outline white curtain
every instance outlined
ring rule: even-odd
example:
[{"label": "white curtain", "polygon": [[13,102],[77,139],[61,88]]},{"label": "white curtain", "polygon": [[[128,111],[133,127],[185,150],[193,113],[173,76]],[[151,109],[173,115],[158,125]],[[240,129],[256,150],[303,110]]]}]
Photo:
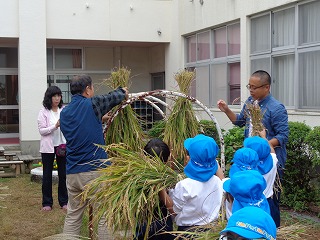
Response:
[{"label": "white curtain", "polygon": [[294,8],[289,8],[291,9],[282,10],[284,11],[275,12],[273,16],[274,18],[274,25],[273,23],[274,31],[274,47],[277,47],[294,45],[294,39],[295,19],[295,15]]},{"label": "white curtain", "polygon": [[300,107],[305,108],[309,108],[320,109],[320,66],[320,51],[310,51],[312,52],[307,52],[299,54],[299,79],[300,85],[299,89]]},{"label": "white curtain", "polygon": [[220,98],[227,101],[228,97],[228,93],[227,92],[228,88],[227,79],[227,65],[228,64],[225,63],[221,64],[217,64],[211,65],[211,78],[212,76],[211,93],[212,97],[211,98],[211,104],[215,107],[217,102]]},{"label": "white curtain", "polygon": [[270,50],[270,14],[255,18],[251,18],[251,53],[257,53],[266,51]]},{"label": "white curtain", "polygon": [[271,87],[271,91],[274,97],[284,104],[286,106],[294,106],[294,56],[293,54],[285,56],[275,57],[273,59],[274,66],[272,76],[271,76],[273,81]]},{"label": "white curtain", "polygon": [[208,65],[206,66],[196,67],[196,95],[197,99],[208,107],[209,105],[209,90],[208,92],[209,86],[209,67]]},{"label": "white curtain", "polygon": [[304,44],[318,42],[320,41],[320,9],[320,1],[316,1],[307,4],[301,5],[299,7],[299,45]]}]

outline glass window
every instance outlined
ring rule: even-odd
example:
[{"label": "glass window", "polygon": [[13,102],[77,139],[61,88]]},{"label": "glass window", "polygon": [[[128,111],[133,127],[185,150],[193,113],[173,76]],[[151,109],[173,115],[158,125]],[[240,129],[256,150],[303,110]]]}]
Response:
[{"label": "glass window", "polygon": [[259,17],[253,18],[251,20],[251,53],[256,53],[268,51],[270,50],[270,14]]},{"label": "glass window", "polygon": [[300,88],[299,86],[300,107],[305,108],[309,108],[320,109],[320,83],[319,79],[320,73],[320,50],[316,51],[306,52],[299,54],[299,78]]},{"label": "glass window", "polygon": [[228,64],[229,70],[229,95],[228,104],[236,105],[240,105],[240,82],[240,64],[239,62],[237,63],[232,63]]},{"label": "glass window", "polygon": [[62,95],[62,99],[64,104],[66,104],[70,103],[71,99],[70,84],[71,79],[72,81],[73,75],[56,75],[56,77],[54,80],[54,75],[48,75],[47,78],[48,87],[53,85],[57,86],[61,89]]},{"label": "glass window", "polygon": [[273,70],[272,79],[271,92],[275,98],[279,100],[281,102],[286,106],[294,106],[294,56],[292,53],[291,55],[274,57],[273,60]]},{"label": "glass window", "polygon": [[18,105],[18,76],[16,75],[0,75],[0,105]]},{"label": "glass window", "polygon": [[82,50],[80,49],[62,49],[56,48],[55,51],[55,69],[81,69],[82,67]]},{"label": "glass window", "polygon": [[228,55],[235,55],[240,54],[240,23],[236,23],[238,24],[235,24],[228,26]]},{"label": "glass window", "polygon": [[273,35],[273,46],[276,47],[280,47],[285,46],[294,45],[295,23],[295,15],[294,8],[290,8],[282,11],[276,12],[273,15],[274,22],[273,27],[274,28]]},{"label": "glass window", "polygon": [[197,42],[198,54],[197,59],[198,61],[210,59],[210,32],[208,31],[206,32],[200,33],[196,36],[198,36],[198,44]]},{"label": "glass window", "polygon": [[215,58],[226,57],[227,55],[227,40],[226,27],[222,27],[224,28],[215,29],[214,32],[214,56]]},{"label": "glass window", "polygon": [[47,48],[47,70],[53,70],[53,49],[51,48]]},{"label": "glass window", "polygon": [[251,62],[251,71],[252,73],[258,70],[263,70],[268,72],[269,74],[271,69],[270,64],[270,58],[268,57],[266,58],[252,59]]},{"label": "glass window", "polygon": [[299,5],[299,41],[300,45],[310,43],[319,42],[320,40],[320,29],[319,25],[320,19],[320,1],[315,1],[307,4]]},{"label": "glass window", "polygon": [[196,35],[194,35],[187,38],[188,53],[187,51],[187,62],[196,62],[196,55],[197,51],[195,50],[197,50],[196,45]]},{"label": "glass window", "polygon": [[212,96],[212,104],[214,107],[219,99],[224,99],[224,100],[228,99],[228,93],[227,91],[229,87],[228,88],[227,73],[227,63],[223,63],[221,64],[217,64],[211,65],[211,70],[212,84],[211,88]]},{"label": "glass window", "polygon": [[204,65],[206,66],[200,66],[196,68],[196,95],[198,100],[207,106],[209,106],[209,90],[208,92],[209,86],[209,79],[210,75],[209,70],[209,65]]},{"label": "glass window", "polygon": [[18,68],[18,50],[17,48],[1,47],[0,48],[0,68]]}]

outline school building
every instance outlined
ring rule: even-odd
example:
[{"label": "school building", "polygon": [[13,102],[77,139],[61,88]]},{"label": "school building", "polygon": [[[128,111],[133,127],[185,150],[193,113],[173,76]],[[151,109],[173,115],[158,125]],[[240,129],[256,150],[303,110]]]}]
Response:
[{"label": "school building", "polygon": [[177,90],[177,86],[173,74],[184,68],[196,69],[196,76],[191,93],[211,110],[222,128],[227,129],[233,126],[226,116],[217,109],[216,103],[219,98],[227,100],[233,110],[238,111],[250,92],[246,89],[251,72],[262,68],[272,75],[272,94],[287,106],[290,121],[304,121],[311,126],[319,125],[320,103],[320,1],[306,0],[144,0],[0,0],[0,145],[16,140],[24,154],[38,154],[40,137],[37,126],[37,118],[46,88],[53,83],[62,89],[65,104],[71,101],[68,82],[74,74],[89,74],[94,80],[96,94],[107,92],[109,88],[103,83],[114,67],[124,66],[131,70],[132,82],[130,92],[138,92],[158,89]]}]

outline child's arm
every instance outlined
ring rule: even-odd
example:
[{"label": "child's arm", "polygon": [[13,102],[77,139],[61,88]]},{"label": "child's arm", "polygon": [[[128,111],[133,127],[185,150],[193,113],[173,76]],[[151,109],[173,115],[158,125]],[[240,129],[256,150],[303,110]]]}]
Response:
[{"label": "child's arm", "polygon": [[225,178],[224,175],[224,174],[218,162],[217,160],[217,162],[218,168],[216,174],[214,174],[220,178],[220,180],[221,180]]},{"label": "child's arm", "polygon": [[271,153],[275,153],[274,147],[273,146],[269,140],[268,142],[268,139],[266,137],[266,129],[264,129],[259,133],[260,137],[261,137],[267,140],[271,149]]},{"label": "child's arm", "polygon": [[163,202],[170,213],[171,215],[175,216],[176,214],[173,209],[173,201],[169,195],[168,194],[166,190],[167,189],[164,189],[159,192],[159,197],[162,202]]}]

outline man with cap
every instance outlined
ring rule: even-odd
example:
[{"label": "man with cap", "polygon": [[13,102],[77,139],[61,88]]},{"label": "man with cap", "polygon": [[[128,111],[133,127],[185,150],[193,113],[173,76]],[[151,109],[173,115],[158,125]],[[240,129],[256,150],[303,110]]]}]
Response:
[{"label": "man with cap", "polygon": [[275,240],[277,231],[275,224],[271,216],[261,209],[252,206],[248,206],[239,210],[232,215],[229,220],[225,229],[221,231],[221,238],[219,238],[223,240],[232,239],[262,239]]},{"label": "man with cap", "polygon": [[218,146],[213,138],[200,134],[192,138],[185,139],[184,146],[188,153],[188,162],[184,169],[184,172],[187,177],[177,183],[174,189],[169,190],[169,196],[165,190],[160,192],[160,197],[172,215],[175,216],[175,221],[178,227],[178,231],[185,231],[194,226],[198,226],[205,225],[217,219],[219,215],[219,211],[221,206],[223,192],[221,179],[215,175],[219,167],[216,160],[219,150]]},{"label": "man with cap", "polygon": [[276,177],[277,171],[277,164],[278,160],[274,150],[270,145],[268,141],[261,137],[256,136],[252,137],[244,139],[244,146],[252,149],[256,151],[259,157],[259,162],[257,167],[259,172],[263,175],[267,183],[267,186],[264,192],[269,204],[270,208],[271,215],[277,227],[281,226],[280,225],[280,210],[278,205],[274,204],[273,197],[273,189]]},{"label": "man with cap", "polygon": [[233,174],[231,178],[223,183],[223,189],[227,192],[231,194],[234,198],[232,209],[232,214],[233,214],[240,209],[246,206],[254,206],[262,209],[270,215],[270,210],[268,202],[263,192],[266,187],[266,182],[262,175],[258,171],[254,170],[248,170],[246,171],[239,171]]}]

